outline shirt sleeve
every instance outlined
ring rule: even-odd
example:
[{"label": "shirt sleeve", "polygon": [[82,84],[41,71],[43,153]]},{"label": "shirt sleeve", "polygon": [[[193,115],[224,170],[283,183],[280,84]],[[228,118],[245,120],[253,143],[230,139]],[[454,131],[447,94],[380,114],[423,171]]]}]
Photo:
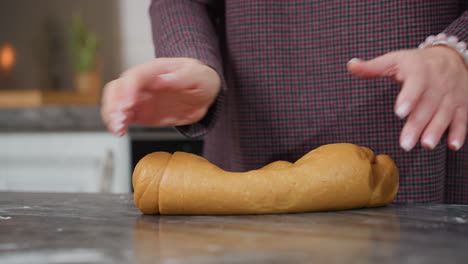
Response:
[{"label": "shirt sleeve", "polygon": [[[459,38],[460,41],[463,41],[468,42],[468,10],[465,10],[463,14],[446,28],[446,29],[443,31],[449,35],[453,35]],[[468,9],[468,5],[467,3],[467,7]]]},{"label": "shirt sleeve", "polygon": [[224,80],[222,58],[220,50],[216,27],[218,22],[217,16],[221,13],[221,6],[215,4],[223,1],[207,0],[152,0],[149,10],[151,21],[153,41],[155,50],[156,57],[187,57],[196,59],[213,68],[219,75],[222,81],[222,85],[220,93],[202,120],[194,124],[176,127],[178,131],[188,137],[195,138],[201,137],[208,133],[214,125],[219,114],[220,108],[223,103],[227,88]]}]

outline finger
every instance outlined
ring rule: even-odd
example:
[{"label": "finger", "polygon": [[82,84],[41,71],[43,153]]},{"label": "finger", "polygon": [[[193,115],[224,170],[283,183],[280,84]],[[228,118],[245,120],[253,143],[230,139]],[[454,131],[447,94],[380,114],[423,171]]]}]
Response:
[{"label": "finger", "polygon": [[173,68],[164,64],[159,61],[156,61],[138,66],[128,71],[120,78],[127,81],[125,87],[133,91],[133,96],[129,96],[135,102],[140,103],[148,100],[152,98],[157,94],[156,92],[163,90],[169,90],[173,91],[187,88],[198,84],[197,80],[200,78],[200,74],[196,69],[201,67],[201,65],[191,66],[192,62],[179,65],[178,69],[173,69]]},{"label": "finger", "polygon": [[137,65],[122,73],[121,78],[131,75],[136,75],[141,76],[147,78],[151,76],[155,76],[174,71],[182,64],[187,61],[192,61],[192,59],[184,58],[159,58],[152,60],[142,64]]},{"label": "finger", "polygon": [[126,112],[130,110],[134,105],[132,102],[131,96],[126,94],[125,87],[120,85],[116,85],[108,87],[108,94],[102,107],[102,111],[104,119],[107,123],[111,121],[113,113],[120,112]]},{"label": "finger", "polygon": [[103,99],[103,104],[101,109],[101,113],[103,120],[107,127],[111,132],[115,134],[125,126],[127,125],[128,118],[128,114],[131,110],[134,105],[133,92],[134,89],[132,84],[126,79],[122,78],[111,82],[105,86],[104,90]]},{"label": "finger", "polygon": [[398,51],[396,52],[391,52],[368,61],[365,61],[357,59],[352,59],[347,63],[347,67],[350,72],[359,77],[364,79],[371,78],[387,77],[391,77],[396,75],[398,71],[398,64],[402,57],[403,51]]},{"label": "finger", "polygon": [[[150,124],[153,126],[179,125],[183,120],[185,125],[187,118],[192,116],[193,110],[206,102],[206,98],[214,94],[213,89],[219,89],[220,85],[220,78],[216,78],[217,74],[213,69],[195,60],[185,59],[179,63],[178,67],[174,69],[166,67],[162,74],[159,70],[153,71],[147,69],[156,65],[156,63],[147,67],[139,68],[140,70],[129,71],[120,79],[127,80],[125,79],[133,80],[130,85],[135,87],[132,99],[137,107],[131,108],[136,112],[131,122],[143,124]],[[149,114],[148,107],[151,108],[151,105],[157,106],[158,111]],[[180,102],[175,111],[173,108],[174,102]],[[116,125],[118,131],[122,130],[121,126]]]},{"label": "finger", "polygon": [[416,144],[422,132],[432,118],[434,114],[436,109],[438,109],[440,102],[440,95],[436,92],[439,89],[430,89],[425,93],[413,112],[410,114],[408,119],[402,131],[400,139],[400,144],[402,148],[406,151],[410,151]]},{"label": "finger", "polygon": [[415,72],[411,74],[408,73],[409,76],[407,80],[404,81],[402,89],[397,98],[394,109],[395,113],[398,117],[402,119],[408,116],[414,108],[424,92],[426,86],[427,87],[425,78],[423,72]]},{"label": "finger", "polygon": [[214,89],[220,90],[221,84],[221,80],[215,70],[205,65],[197,63],[190,63],[180,68],[175,71],[157,76],[151,85],[147,86],[148,94],[142,96],[141,100],[144,100],[155,94],[153,92],[157,90],[165,90],[168,92],[175,93],[180,92],[185,96],[191,97],[194,100],[188,102],[194,105],[198,103],[197,99],[205,100],[206,96],[215,93]]},{"label": "finger", "polygon": [[114,97],[115,97],[116,81],[111,81],[104,86],[103,91],[102,99],[101,112],[101,117],[105,124],[108,125],[110,121],[110,117],[111,109],[113,108],[113,104],[111,103],[115,100]]},{"label": "finger", "polygon": [[454,109],[452,101],[447,97],[445,97],[438,110],[434,115],[434,116],[425,130],[421,139],[421,144],[426,148],[430,149],[434,149],[439,142],[443,134],[447,129],[450,123],[453,118],[455,109]]},{"label": "finger", "polygon": [[128,99],[120,104],[122,107],[134,105],[146,101],[150,98],[151,94],[158,90],[158,89],[177,86],[174,82],[179,78],[172,72],[175,71],[181,66],[178,58],[159,58],[143,64],[138,65],[124,72],[119,79],[121,82],[122,89],[121,93],[123,98],[124,97]]},{"label": "finger", "polygon": [[182,69],[195,69],[205,65],[197,60],[189,58],[159,58],[143,64],[138,65],[123,73],[121,77],[133,76],[134,78],[143,82],[152,81],[156,78],[160,76],[167,77],[168,80],[175,76],[171,76],[170,73],[173,73]]},{"label": "finger", "polygon": [[164,73],[168,74],[161,74],[157,76],[167,81],[189,81],[183,86],[192,85],[195,81],[195,83],[199,83],[203,81],[207,80],[207,77],[212,76],[212,72],[216,73],[213,69],[206,65],[198,61],[194,60],[187,60],[179,65],[174,69],[169,69]]},{"label": "finger", "polygon": [[[110,131],[118,136],[124,134],[130,119],[128,114],[134,110],[134,106],[143,103],[151,98],[151,93],[144,90],[150,82],[153,89],[159,87],[164,87],[165,82],[171,83],[176,79],[173,74],[167,72],[171,70],[177,69],[176,64],[181,64],[181,61],[189,62],[196,61],[188,59],[183,60],[177,59],[169,59],[164,58],[154,60],[144,64],[136,66],[122,74],[120,78],[111,82],[105,86],[104,90],[101,114],[105,124]],[[158,75],[163,77],[158,79]],[[156,81],[161,79],[161,83]]]},{"label": "finger", "polygon": [[453,150],[458,150],[462,147],[464,143],[467,130],[467,109],[464,107],[458,107],[454,113],[454,117],[450,125],[450,130],[448,138],[448,143],[449,147]]},{"label": "finger", "polygon": [[113,133],[113,134],[118,135],[126,128],[126,122],[128,118],[123,112],[115,112],[110,115],[110,121],[108,125],[109,130]]},{"label": "finger", "polygon": [[112,133],[115,135],[120,137],[126,134],[128,129],[128,125],[129,125],[133,117],[134,112],[128,112],[128,113],[124,115],[121,113],[114,113],[116,116],[113,122],[115,123],[111,125],[112,127]]}]

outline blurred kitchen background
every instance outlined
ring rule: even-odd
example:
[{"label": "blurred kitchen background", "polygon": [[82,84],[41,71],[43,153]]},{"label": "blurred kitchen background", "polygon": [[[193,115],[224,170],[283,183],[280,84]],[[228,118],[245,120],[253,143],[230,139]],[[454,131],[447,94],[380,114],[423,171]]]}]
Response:
[{"label": "blurred kitchen background", "polygon": [[201,154],[203,143],[199,140],[188,140],[171,128],[153,128],[133,126],[125,137],[115,137],[106,131],[100,117],[100,99],[103,85],[130,67],[150,60],[154,57],[148,9],[151,0],[1,0],[0,5],[0,191],[63,192],[111,192],[116,193],[131,192],[131,173],[136,162],[147,153],[158,151],[173,152],[179,150]]}]

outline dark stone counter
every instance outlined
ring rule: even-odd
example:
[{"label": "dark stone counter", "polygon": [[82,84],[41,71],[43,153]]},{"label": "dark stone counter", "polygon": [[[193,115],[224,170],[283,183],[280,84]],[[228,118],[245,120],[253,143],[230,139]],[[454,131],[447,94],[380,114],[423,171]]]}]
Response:
[{"label": "dark stone counter", "polygon": [[[100,106],[48,106],[36,108],[22,108],[0,109],[0,132],[85,132],[106,132],[107,130],[101,118],[100,110]],[[153,139],[154,137],[166,139],[186,139],[172,127],[147,127],[139,125],[131,124],[129,128],[131,134],[138,138],[148,138]]]},{"label": "dark stone counter", "polygon": [[24,108],[0,109],[0,132],[30,132],[43,131],[47,132],[54,131],[105,131],[106,129],[100,115],[100,108],[97,106],[46,106],[48,107],[32,108]]},{"label": "dark stone counter", "polygon": [[243,216],[143,216],[134,206],[130,195],[0,193],[0,260],[1,264],[12,263],[210,263],[415,263],[467,263],[468,255],[468,205],[413,205],[319,213],[282,215]]}]

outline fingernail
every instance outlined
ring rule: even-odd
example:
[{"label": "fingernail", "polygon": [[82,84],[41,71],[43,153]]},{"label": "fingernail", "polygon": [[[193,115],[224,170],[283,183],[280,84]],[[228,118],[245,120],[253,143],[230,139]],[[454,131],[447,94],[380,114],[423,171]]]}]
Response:
[{"label": "fingernail", "polygon": [[353,58],[346,63],[350,63],[361,62],[362,60],[358,58]]},{"label": "fingernail", "polygon": [[177,76],[173,73],[169,73],[165,74],[159,75],[159,79],[160,78],[166,81],[172,81],[177,79]]},{"label": "fingernail", "polygon": [[395,112],[398,117],[402,119],[406,117],[407,116],[409,112],[410,106],[409,102],[404,102],[397,108],[396,112]]},{"label": "fingernail", "polygon": [[456,150],[459,150],[461,147],[461,145],[459,141],[457,140],[453,140],[451,143],[452,147]]},{"label": "fingernail", "polygon": [[120,132],[124,127],[124,124],[122,123],[113,123],[111,126],[112,131],[116,134]]},{"label": "fingernail", "polygon": [[403,138],[400,144],[401,148],[402,148],[407,152],[408,152],[413,148],[414,144],[413,136],[412,135],[408,135],[404,137]]},{"label": "fingernail", "polygon": [[118,123],[123,123],[127,118],[127,117],[124,113],[119,111],[119,112],[112,113],[111,116],[111,122],[115,124]]},{"label": "fingernail", "polygon": [[116,136],[121,137],[125,135],[125,131],[121,131],[115,134]]},{"label": "fingernail", "polygon": [[113,118],[111,121],[109,126],[111,131],[115,133],[122,129],[124,126],[124,121],[125,119],[121,117],[125,117],[122,115],[118,115],[118,113],[114,113],[116,114],[115,117],[117,118]]},{"label": "fingernail", "polygon": [[436,146],[435,139],[431,136],[427,136],[429,137],[424,138],[422,142],[431,149],[434,149]]},{"label": "fingernail", "polygon": [[123,103],[119,105],[119,109],[124,110],[126,110],[132,107],[134,104],[133,102],[126,102],[124,103]]},{"label": "fingernail", "polygon": [[124,126],[124,124],[123,123],[119,123],[115,125],[115,129],[116,131],[120,131]]}]

